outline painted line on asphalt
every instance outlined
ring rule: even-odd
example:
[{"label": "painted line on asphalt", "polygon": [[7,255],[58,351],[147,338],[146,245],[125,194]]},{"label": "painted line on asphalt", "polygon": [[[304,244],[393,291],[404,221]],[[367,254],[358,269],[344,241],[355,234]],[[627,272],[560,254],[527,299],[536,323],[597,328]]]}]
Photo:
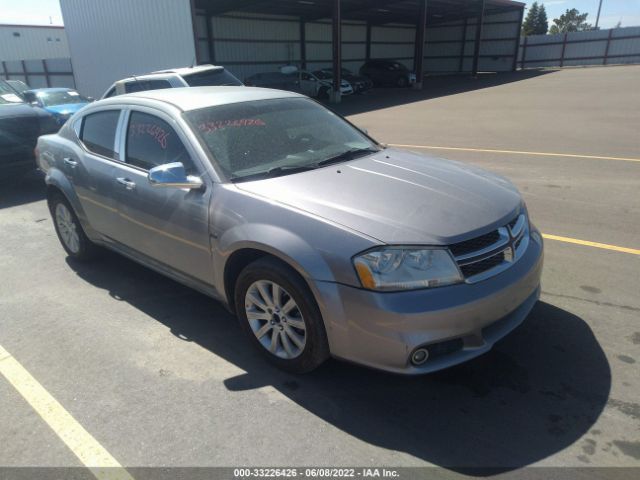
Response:
[{"label": "painted line on asphalt", "polygon": [[566,237],[548,234],[542,234],[543,238],[567,243],[575,244],[592,247],[626,253],[637,255],[640,255],[640,249],[635,249],[626,247],[622,247],[613,245],[600,243]]},{"label": "painted line on asphalt", "polygon": [[98,480],[133,480],[133,478],[109,452],[89,433],[71,415],[13,356],[0,345],[0,372],[76,456],[92,473]]},{"label": "painted line on asphalt", "polygon": [[466,151],[471,152],[484,152],[489,153],[512,154],[536,156],[566,157],[569,158],[580,158],[602,160],[626,161],[631,162],[640,162],[640,158],[601,156],[574,154],[570,154],[546,152],[538,152],[524,151],[508,150],[488,149],[453,147],[438,146],[416,145],[398,144],[388,143],[389,146],[405,148],[431,149],[436,150]]}]

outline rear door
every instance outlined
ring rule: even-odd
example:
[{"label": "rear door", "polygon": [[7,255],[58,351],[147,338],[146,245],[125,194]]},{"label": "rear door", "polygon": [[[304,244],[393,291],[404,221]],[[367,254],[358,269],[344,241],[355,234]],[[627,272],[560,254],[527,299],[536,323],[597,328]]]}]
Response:
[{"label": "rear door", "polygon": [[63,152],[62,167],[67,175],[73,182],[81,204],[92,227],[101,234],[112,239],[118,237],[117,191],[113,183],[113,176],[117,158],[116,138],[120,125],[122,110],[117,108],[96,111],[83,116],[77,125],[76,131],[79,137],[81,148],[75,151],[68,149]]},{"label": "rear door", "polygon": [[142,107],[132,107],[125,116],[122,144],[124,163],[117,165],[114,179],[119,191],[119,209],[123,230],[122,244],[175,270],[208,284],[213,283],[213,275],[209,242],[209,202],[211,194],[211,184],[204,178],[206,187],[200,190],[154,187],[148,181],[148,171],[155,166],[175,162],[182,162],[189,175],[203,176],[204,169],[194,160],[195,154],[177,123],[167,115],[155,109]]}]

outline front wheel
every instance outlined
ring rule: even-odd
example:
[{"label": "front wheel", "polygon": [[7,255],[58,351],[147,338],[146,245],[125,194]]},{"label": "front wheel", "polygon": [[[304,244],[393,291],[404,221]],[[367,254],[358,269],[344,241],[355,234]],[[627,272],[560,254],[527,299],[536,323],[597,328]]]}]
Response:
[{"label": "front wheel", "polygon": [[63,247],[69,256],[80,261],[86,261],[92,259],[97,252],[97,246],[90,241],[84,232],[76,214],[66,198],[60,194],[56,194],[49,200],[49,208],[53,219],[56,232],[59,239]]},{"label": "front wheel", "polygon": [[237,279],[234,299],[236,311],[242,326],[255,346],[273,363],[280,368],[295,373],[304,373],[313,370],[328,358],[329,350],[323,321],[315,300],[304,281],[297,273],[277,260],[268,258],[255,261],[246,267]]}]

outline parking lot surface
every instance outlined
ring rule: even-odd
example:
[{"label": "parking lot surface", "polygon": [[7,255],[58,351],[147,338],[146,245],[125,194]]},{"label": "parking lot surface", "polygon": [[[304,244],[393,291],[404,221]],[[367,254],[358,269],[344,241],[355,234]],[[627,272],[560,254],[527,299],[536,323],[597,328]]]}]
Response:
[{"label": "parking lot surface", "polygon": [[[244,337],[235,319],[213,300],[110,252],[92,264],[77,264],[67,260],[55,234],[45,201],[42,179],[34,173],[0,190],[0,345],[116,460],[123,466],[382,466],[438,466],[458,473],[466,467],[502,467],[510,471],[529,466],[640,466],[640,254],[640,195],[640,66],[539,71],[465,78],[429,79],[424,91],[378,90],[358,98],[347,98],[337,109],[380,141],[473,164],[507,176],[521,189],[533,220],[544,234],[628,248],[630,252],[547,239],[542,298],[524,324],[482,357],[446,371],[413,379],[390,375],[332,360],[312,374],[297,377],[268,366]],[[79,466],[83,463],[6,377],[0,376],[0,466]]]}]

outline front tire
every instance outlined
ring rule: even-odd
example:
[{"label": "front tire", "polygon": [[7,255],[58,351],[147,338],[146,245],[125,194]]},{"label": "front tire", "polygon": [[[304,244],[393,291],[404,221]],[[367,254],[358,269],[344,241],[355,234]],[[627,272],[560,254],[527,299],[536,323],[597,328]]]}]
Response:
[{"label": "front tire", "polygon": [[234,303],[237,315],[243,328],[253,343],[269,361],[284,370],[294,373],[306,373],[316,368],[329,357],[329,349],[323,321],[318,307],[304,280],[294,271],[279,261],[271,258],[262,258],[248,265],[240,274],[236,282]]},{"label": "front tire", "polygon": [[90,241],[83,230],[78,218],[67,199],[62,194],[54,194],[49,201],[49,207],[57,235],[63,247],[69,256],[78,261],[88,261],[95,257],[98,247]]}]

